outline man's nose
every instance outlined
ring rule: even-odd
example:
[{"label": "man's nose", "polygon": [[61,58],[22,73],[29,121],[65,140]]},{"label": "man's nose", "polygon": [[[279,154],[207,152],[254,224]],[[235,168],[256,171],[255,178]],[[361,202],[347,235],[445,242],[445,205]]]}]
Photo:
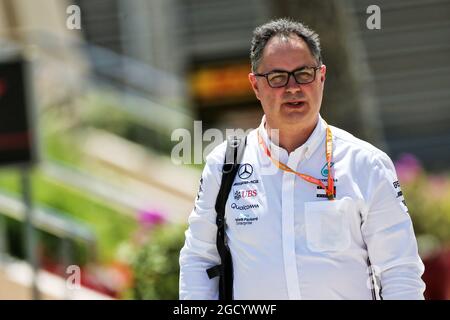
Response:
[{"label": "man's nose", "polygon": [[297,83],[293,75],[291,74],[289,78],[288,82],[286,85],[286,91],[292,93],[296,92],[300,92],[301,90],[301,85]]}]

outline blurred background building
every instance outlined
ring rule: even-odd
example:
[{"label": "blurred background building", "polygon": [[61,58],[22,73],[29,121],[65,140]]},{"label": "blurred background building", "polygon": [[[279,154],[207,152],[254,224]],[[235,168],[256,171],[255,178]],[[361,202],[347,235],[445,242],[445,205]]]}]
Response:
[{"label": "blurred background building", "polygon": [[[193,120],[201,120],[204,128],[256,128],[263,114],[246,78],[250,68],[249,51],[253,28],[274,17],[286,17],[302,20],[318,32],[321,38],[324,62],[327,66],[327,79],[322,114],[327,121],[381,147],[395,160],[399,160],[400,181],[411,186],[411,197],[405,192],[415,223],[424,257],[450,241],[450,206],[429,196],[434,187],[444,197],[449,194],[448,167],[450,160],[450,60],[450,0],[407,1],[377,1],[381,11],[381,29],[369,30],[366,24],[369,14],[365,11],[372,2],[367,0],[325,1],[273,0],[131,0],[0,0],[0,64],[18,52],[29,61],[37,138],[40,158],[32,174],[41,268],[64,278],[64,268],[71,264],[83,264],[83,284],[110,297],[162,298],[142,293],[144,287],[137,289],[139,276],[133,263],[150,239],[155,225],[185,223],[197,191],[201,165],[176,166],[169,160],[172,147],[171,135],[176,128],[193,129]],[[25,220],[20,203],[20,189],[16,167],[7,167],[0,172],[0,251],[19,259],[26,259],[23,247],[15,242],[23,238],[20,222]],[[80,8],[80,29],[70,29],[67,24],[77,17],[70,5]],[[422,197],[440,206],[424,208]],[[412,192],[418,190],[417,181],[422,181],[424,195]],[[442,179],[424,180],[431,172]],[[432,218],[423,216],[426,211],[435,212]],[[174,283],[172,278],[163,283]]]}]

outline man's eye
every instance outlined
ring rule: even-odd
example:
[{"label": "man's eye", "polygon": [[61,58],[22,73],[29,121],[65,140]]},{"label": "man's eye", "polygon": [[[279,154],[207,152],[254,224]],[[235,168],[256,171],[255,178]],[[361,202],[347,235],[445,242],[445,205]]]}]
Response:
[{"label": "man's eye", "polygon": [[303,70],[304,71],[300,71],[295,73],[296,77],[303,78],[307,78],[312,76],[312,72]]},{"label": "man's eye", "polygon": [[284,74],[273,74],[269,76],[269,81],[274,82],[282,82],[286,80],[286,75]]}]

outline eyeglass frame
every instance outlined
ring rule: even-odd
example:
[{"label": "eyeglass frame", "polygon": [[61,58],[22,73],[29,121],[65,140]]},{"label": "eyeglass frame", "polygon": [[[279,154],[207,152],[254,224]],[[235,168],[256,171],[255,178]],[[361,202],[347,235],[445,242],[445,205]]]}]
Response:
[{"label": "eyeglass frame", "polygon": [[[307,84],[312,83],[315,79],[317,70],[321,68],[323,66],[322,64],[319,66],[304,66],[300,68],[296,69],[292,71],[280,70],[273,70],[263,74],[259,73],[255,73],[252,75],[260,77],[265,77],[269,87],[274,88],[279,88],[286,87],[288,84],[290,80],[291,74],[294,79],[294,81],[298,84]],[[287,73],[288,77],[286,83],[282,86],[273,87],[270,83],[268,76],[274,73]],[[294,74],[299,71],[306,68],[312,68],[314,71],[314,75],[312,80],[308,82],[298,82]]]}]

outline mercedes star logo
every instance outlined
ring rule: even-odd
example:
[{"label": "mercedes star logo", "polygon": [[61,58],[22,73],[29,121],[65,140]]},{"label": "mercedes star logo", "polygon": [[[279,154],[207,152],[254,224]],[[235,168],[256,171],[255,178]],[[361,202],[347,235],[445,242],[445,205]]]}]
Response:
[{"label": "mercedes star logo", "polygon": [[251,176],[253,172],[253,168],[250,164],[246,163],[247,164],[243,164],[240,168],[238,174],[241,179],[247,179]]}]

